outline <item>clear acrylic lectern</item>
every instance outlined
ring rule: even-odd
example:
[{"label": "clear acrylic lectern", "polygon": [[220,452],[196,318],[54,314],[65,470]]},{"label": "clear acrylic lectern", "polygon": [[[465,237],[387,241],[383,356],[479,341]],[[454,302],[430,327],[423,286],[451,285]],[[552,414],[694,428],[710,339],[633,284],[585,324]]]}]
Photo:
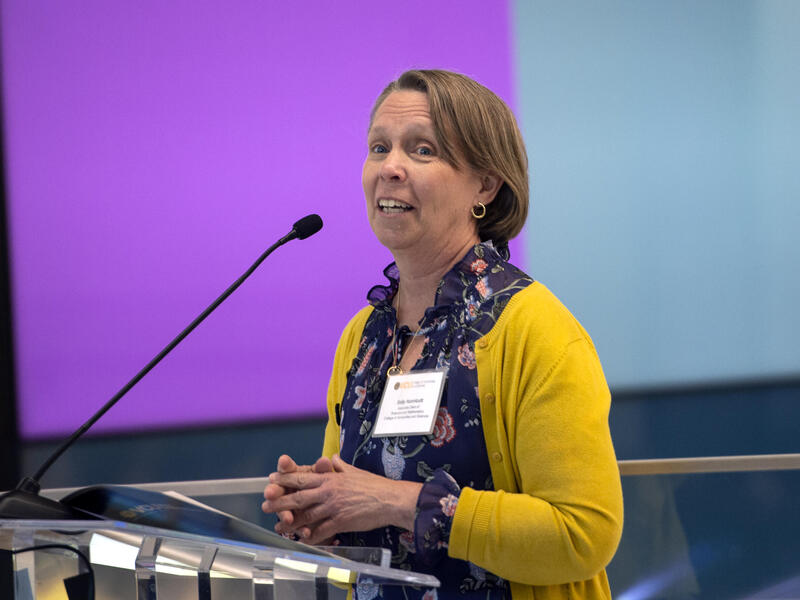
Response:
[{"label": "clear acrylic lectern", "polygon": [[439,587],[439,581],[433,576],[389,568],[388,552],[372,548],[329,548],[330,552],[323,553],[298,543],[297,550],[264,546],[109,520],[91,521],[66,521],[0,520],[0,591],[5,600],[33,600],[45,598],[67,598],[64,581],[91,570],[95,591],[96,600],[243,600],[344,599],[351,586],[406,585],[421,587]]}]

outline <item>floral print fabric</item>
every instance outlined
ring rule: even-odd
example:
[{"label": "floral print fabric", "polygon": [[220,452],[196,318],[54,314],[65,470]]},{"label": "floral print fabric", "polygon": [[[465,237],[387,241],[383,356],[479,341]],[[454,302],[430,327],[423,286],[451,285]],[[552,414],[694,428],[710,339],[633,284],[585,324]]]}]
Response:
[{"label": "floral print fabric", "polygon": [[[397,323],[392,301],[398,286],[398,271],[393,263],[384,271],[390,285],[372,287],[367,296],[374,309],[366,323],[358,351],[349,371],[345,393],[341,406],[340,453],[342,459],[358,467],[391,478],[423,482],[418,502],[414,533],[391,527],[339,535],[341,544],[390,548],[393,567],[435,574],[443,584],[438,590],[395,586],[357,586],[353,597],[361,600],[376,598],[397,599],[476,598],[494,600],[508,597],[506,581],[470,563],[447,557],[447,543],[461,488],[467,486],[477,490],[494,490],[482,429],[474,348],[475,342],[493,327],[512,295],[531,284],[533,279],[502,259],[489,241],[476,245],[440,282],[433,307],[427,308],[417,335],[424,336],[422,355],[412,370],[447,367],[447,377],[434,429],[430,435],[375,438],[371,436],[392,356],[392,339]],[[402,343],[414,334],[406,326],[396,328]]]}]

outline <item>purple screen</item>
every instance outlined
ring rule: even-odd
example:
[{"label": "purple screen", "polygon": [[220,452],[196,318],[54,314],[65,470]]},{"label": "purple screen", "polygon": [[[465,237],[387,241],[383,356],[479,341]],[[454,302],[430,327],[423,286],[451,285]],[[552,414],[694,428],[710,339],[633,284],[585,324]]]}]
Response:
[{"label": "purple screen", "polygon": [[383,282],[381,270],[392,258],[374,238],[366,220],[360,178],[369,108],[384,85],[408,67],[450,68],[473,76],[512,103],[508,6],[480,0],[437,2],[415,0],[391,4],[367,2],[80,2],[2,2],[2,39],[9,226],[20,428],[26,438],[65,433],[84,421],[305,213],[318,212],[326,222],[322,232],[307,240],[292,242],[269,257],[253,277],[92,429],[111,432],[324,414],[324,397],[336,342],[349,317],[364,304],[368,287]]}]

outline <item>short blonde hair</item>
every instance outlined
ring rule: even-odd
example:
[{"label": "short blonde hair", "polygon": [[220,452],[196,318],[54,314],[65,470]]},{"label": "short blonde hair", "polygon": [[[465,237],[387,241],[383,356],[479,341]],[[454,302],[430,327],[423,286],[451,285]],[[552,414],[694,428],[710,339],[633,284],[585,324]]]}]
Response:
[{"label": "short blonde hair", "polygon": [[505,103],[492,91],[465,75],[443,70],[409,70],[387,86],[377,99],[370,115],[370,124],[378,108],[392,92],[400,90],[421,91],[427,95],[431,117],[443,158],[456,169],[465,165],[479,173],[491,172],[500,177],[503,182],[493,202],[488,205],[485,218],[476,221],[480,240],[491,240],[500,249],[507,250],[507,243],[520,232],[527,218],[529,198],[528,163],[525,146],[514,115]]}]

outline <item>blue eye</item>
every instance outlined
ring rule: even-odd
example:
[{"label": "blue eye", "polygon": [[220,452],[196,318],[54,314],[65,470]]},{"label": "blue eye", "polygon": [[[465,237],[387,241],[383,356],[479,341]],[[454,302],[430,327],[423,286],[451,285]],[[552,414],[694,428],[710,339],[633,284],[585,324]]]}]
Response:
[{"label": "blue eye", "polygon": [[426,146],[422,146],[417,149],[417,153],[422,156],[433,156],[433,153],[432,149]]},{"label": "blue eye", "polygon": [[374,153],[385,153],[388,151],[386,147],[384,145],[380,144],[375,144],[371,147],[371,151]]}]

